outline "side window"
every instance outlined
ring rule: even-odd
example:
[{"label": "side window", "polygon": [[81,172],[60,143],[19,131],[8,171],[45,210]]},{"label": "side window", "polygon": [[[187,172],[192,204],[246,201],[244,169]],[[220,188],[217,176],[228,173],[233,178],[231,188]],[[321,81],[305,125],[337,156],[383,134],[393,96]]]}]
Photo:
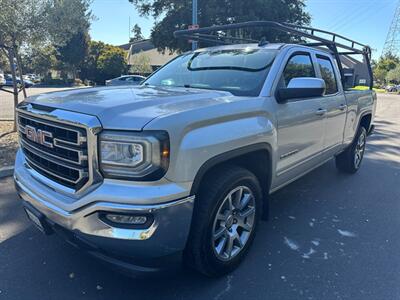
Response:
[{"label": "side window", "polygon": [[320,68],[322,79],[324,79],[326,86],[326,95],[330,95],[335,94],[338,92],[338,87],[333,65],[331,61],[328,57],[317,55],[317,58],[318,64]]},{"label": "side window", "polygon": [[281,78],[280,87],[287,87],[291,79],[301,77],[316,77],[315,71],[312,62],[311,56],[307,54],[296,54],[290,58],[286,66]]}]

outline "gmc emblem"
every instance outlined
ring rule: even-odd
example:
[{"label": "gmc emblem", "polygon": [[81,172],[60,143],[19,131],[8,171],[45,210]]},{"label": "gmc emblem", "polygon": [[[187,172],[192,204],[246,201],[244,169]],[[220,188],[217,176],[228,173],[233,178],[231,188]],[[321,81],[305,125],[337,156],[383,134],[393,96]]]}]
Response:
[{"label": "gmc emblem", "polygon": [[45,139],[47,138],[52,139],[53,137],[52,133],[39,129],[37,129],[31,126],[27,125],[26,127],[25,125],[25,132],[26,138],[41,145],[51,148],[53,148],[53,144],[47,140]]}]

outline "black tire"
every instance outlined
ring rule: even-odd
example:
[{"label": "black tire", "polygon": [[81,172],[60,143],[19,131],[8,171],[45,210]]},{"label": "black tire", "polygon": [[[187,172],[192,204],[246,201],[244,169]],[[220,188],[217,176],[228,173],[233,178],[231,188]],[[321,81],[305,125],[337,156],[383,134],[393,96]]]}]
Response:
[{"label": "black tire", "polygon": [[[356,135],[351,145],[343,152],[336,157],[336,165],[337,169],[344,173],[353,174],[357,172],[360,168],[365,151],[366,140],[367,136],[367,132],[366,127],[360,126]],[[356,158],[357,152],[359,156],[360,154],[360,158],[358,164]],[[360,138],[364,141],[360,150]]]},{"label": "black tire", "polygon": [[[209,277],[220,276],[230,272],[236,268],[246,255],[252,243],[262,212],[262,191],[258,180],[254,174],[243,168],[235,166],[224,166],[211,174],[202,183],[202,187],[199,193],[196,197],[192,224],[187,246],[184,252],[184,263],[188,266]],[[216,240],[212,238],[214,233],[215,223],[217,221],[216,214],[221,212],[221,209],[226,201],[226,197],[234,190],[243,187],[247,187],[252,192],[255,212],[252,216],[253,220],[252,231],[247,234],[247,240],[236,255],[226,261],[219,258],[216,252],[215,247]],[[228,224],[226,220],[224,224]],[[226,231],[225,234],[230,234]]]}]

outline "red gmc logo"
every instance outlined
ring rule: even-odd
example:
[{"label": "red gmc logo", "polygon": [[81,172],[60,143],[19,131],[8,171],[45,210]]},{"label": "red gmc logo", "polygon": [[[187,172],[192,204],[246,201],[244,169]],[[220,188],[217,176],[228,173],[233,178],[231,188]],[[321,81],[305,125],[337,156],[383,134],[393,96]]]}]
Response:
[{"label": "red gmc logo", "polygon": [[53,143],[46,140],[46,138],[51,139],[53,138],[52,132],[48,132],[40,129],[37,129],[31,126],[27,125],[26,127],[25,125],[25,132],[26,138],[41,145],[51,148],[53,148]]}]

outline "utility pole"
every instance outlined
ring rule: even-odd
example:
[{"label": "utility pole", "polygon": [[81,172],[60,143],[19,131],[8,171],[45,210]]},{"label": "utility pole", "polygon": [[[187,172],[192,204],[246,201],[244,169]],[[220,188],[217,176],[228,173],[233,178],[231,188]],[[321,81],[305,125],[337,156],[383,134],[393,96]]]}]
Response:
[{"label": "utility pole", "polygon": [[131,19],[129,15],[129,30],[127,31],[129,31],[128,35],[129,39],[129,43],[130,43],[131,35]]},{"label": "utility pole", "polygon": [[[198,25],[198,1],[196,0],[192,0],[192,26],[195,27]],[[193,51],[197,49],[198,44],[197,41],[192,41],[192,49]]]}]

